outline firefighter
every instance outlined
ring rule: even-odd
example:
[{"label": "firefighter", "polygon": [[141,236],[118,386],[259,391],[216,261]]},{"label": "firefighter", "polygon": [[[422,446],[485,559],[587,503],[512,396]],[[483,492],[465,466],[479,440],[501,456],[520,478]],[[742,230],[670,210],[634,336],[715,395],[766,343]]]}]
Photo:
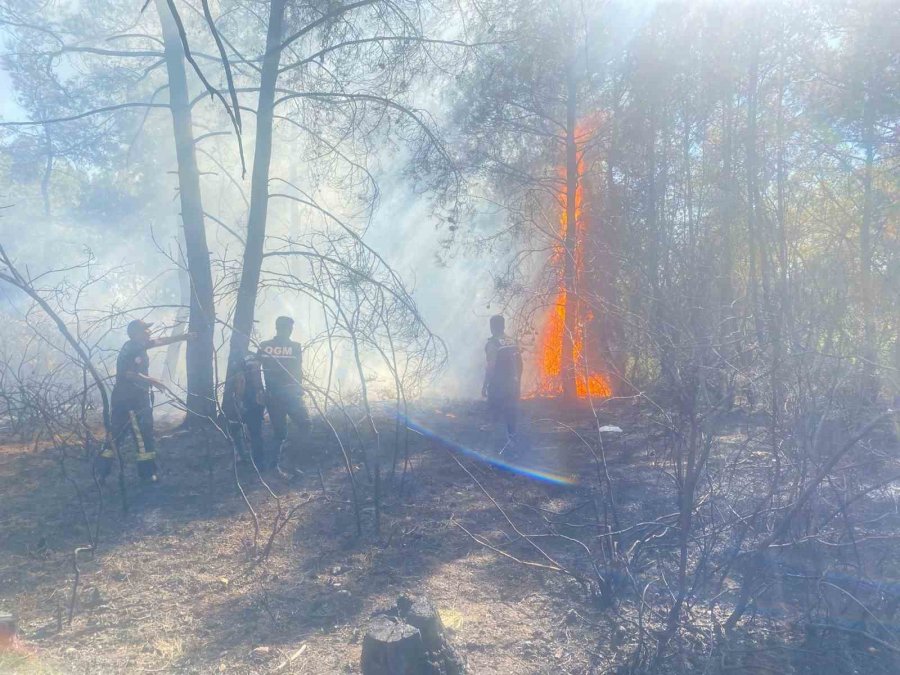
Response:
[{"label": "firefighter", "polygon": [[164,391],[166,385],[148,374],[149,359],[147,349],[168,345],[178,341],[193,339],[195,334],[191,333],[163,338],[151,338],[149,330],[152,324],[141,320],[133,320],[127,326],[128,341],[123,345],[117,357],[116,378],[111,397],[111,442],[107,443],[98,460],[97,472],[101,481],[107,477],[111,470],[116,448],[120,449],[128,434],[133,436],[137,449],[136,465],[139,477],[144,483],[156,483],[158,478],[155,460],[155,443],[153,433],[153,418],[151,386]]},{"label": "firefighter", "polygon": [[489,411],[493,418],[505,423],[508,443],[515,437],[523,367],[521,355],[517,342],[505,334],[505,318],[500,315],[495,315],[490,318],[491,337],[487,340],[485,348],[486,358],[485,377],[481,395],[487,399]]},{"label": "firefighter", "polygon": [[287,419],[291,418],[303,437],[309,428],[309,417],[303,401],[302,374],[302,350],[300,344],[290,339],[293,330],[294,322],[292,318],[280,315],[275,322],[276,335],[273,339],[260,343],[257,355],[262,365],[265,382],[266,404],[273,429],[275,451],[270,465],[282,473],[281,468],[282,453],[287,437]]},{"label": "firefighter", "polygon": [[264,466],[263,452],[264,448],[262,431],[265,406],[265,391],[263,385],[260,361],[255,355],[247,355],[238,359],[231,370],[233,374],[225,383],[223,399],[223,410],[227,420],[229,433],[240,461],[247,461],[248,457],[245,445],[245,437],[249,439],[252,461],[258,469]]}]

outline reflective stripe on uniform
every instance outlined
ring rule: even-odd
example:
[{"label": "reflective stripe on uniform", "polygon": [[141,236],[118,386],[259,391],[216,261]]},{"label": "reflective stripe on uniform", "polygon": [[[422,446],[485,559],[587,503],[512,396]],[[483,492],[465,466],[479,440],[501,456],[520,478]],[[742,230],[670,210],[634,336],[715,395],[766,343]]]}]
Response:
[{"label": "reflective stripe on uniform", "polygon": [[155,452],[147,452],[145,448],[144,440],[134,411],[130,410],[128,414],[131,422],[137,445],[137,462],[155,460]]}]

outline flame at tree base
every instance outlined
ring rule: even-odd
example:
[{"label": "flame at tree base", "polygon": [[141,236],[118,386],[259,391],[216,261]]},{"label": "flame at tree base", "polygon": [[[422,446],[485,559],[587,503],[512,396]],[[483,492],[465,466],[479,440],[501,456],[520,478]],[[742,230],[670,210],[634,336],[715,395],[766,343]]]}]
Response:
[{"label": "flame at tree base", "polygon": [[[563,290],[558,293],[554,304],[542,328],[537,342],[538,364],[538,381],[532,395],[556,397],[564,393],[563,376],[563,341],[566,337],[565,316],[567,309],[567,293]],[[576,317],[576,334],[573,342],[574,380],[575,395],[579,398],[605,398],[612,396],[612,389],[606,377],[602,373],[590,371],[585,363],[584,346],[584,324]],[[590,320],[592,318],[589,313],[582,318]]]},{"label": "flame at tree base", "polygon": [[579,398],[608,397],[612,396],[612,391],[605,377],[599,374],[590,374],[586,376],[576,375],[576,394]]}]

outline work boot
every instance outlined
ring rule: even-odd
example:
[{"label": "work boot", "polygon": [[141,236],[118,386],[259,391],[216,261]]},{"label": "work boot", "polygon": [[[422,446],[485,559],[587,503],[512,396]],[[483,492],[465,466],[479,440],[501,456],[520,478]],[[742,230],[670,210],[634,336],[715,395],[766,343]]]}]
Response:
[{"label": "work boot", "polygon": [[284,455],[283,451],[287,441],[285,438],[278,445],[274,454],[269,463],[268,468],[279,474],[284,473],[281,467],[283,461]]},{"label": "work boot", "polygon": [[93,468],[98,480],[101,485],[105,484],[106,480],[110,474],[113,466],[113,458],[102,455],[102,454],[96,457]]},{"label": "work boot", "polygon": [[153,461],[143,461],[137,463],[137,470],[140,481],[144,484],[157,484],[159,480],[155,464]]}]

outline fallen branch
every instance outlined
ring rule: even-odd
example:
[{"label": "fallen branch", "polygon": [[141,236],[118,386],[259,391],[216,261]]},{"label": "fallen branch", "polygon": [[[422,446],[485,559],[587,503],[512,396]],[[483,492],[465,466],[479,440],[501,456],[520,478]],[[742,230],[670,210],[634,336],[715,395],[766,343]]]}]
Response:
[{"label": "fallen branch", "polygon": [[281,672],[284,669],[294,661],[305,652],[307,648],[307,644],[304,644],[284,661],[275,668],[272,672],[275,673]]}]

